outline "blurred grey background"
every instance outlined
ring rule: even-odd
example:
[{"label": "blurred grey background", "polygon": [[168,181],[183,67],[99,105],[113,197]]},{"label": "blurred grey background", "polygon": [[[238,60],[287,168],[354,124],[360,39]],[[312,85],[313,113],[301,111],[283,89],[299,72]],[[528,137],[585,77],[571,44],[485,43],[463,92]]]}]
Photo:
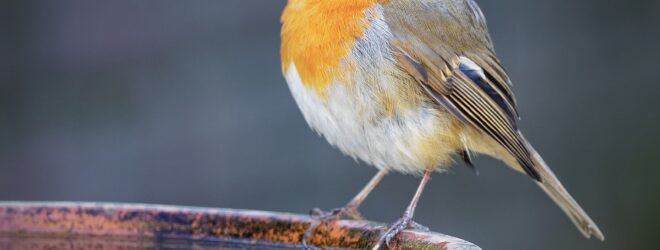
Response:
[{"label": "blurred grey background", "polygon": [[[11,0],[0,4],[0,200],[57,200],[131,202],[254,209],[305,213],[314,206],[329,209],[343,205],[366,183],[376,170],[341,155],[309,129],[294,103],[279,70],[279,14],[286,1],[204,0],[189,1]],[[607,238],[604,243],[583,239],[563,213],[525,176],[513,172],[492,159],[478,157],[479,177],[459,164],[448,174],[434,176],[420,203],[415,219],[437,231],[464,238],[486,249],[655,249],[660,235],[660,132],[660,61],[660,1],[478,0],[487,16],[497,51],[512,76],[523,118],[520,126],[571,192],[602,228]],[[390,174],[363,206],[363,213],[372,220],[392,222],[401,214],[417,186],[417,177]]]}]

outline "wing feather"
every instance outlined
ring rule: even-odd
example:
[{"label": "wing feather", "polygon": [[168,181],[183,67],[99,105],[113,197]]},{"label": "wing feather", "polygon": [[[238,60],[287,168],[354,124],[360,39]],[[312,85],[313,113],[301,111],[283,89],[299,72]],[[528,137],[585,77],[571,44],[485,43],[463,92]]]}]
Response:
[{"label": "wing feather", "polygon": [[[507,74],[495,56],[487,32],[483,32],[485,28],[485,20],[481,18],[461,20],[462,16],[450,15],[437,15],[429,16],[423,14],[435,12],[419,11],[429,6],[416,6],[407,10],[409,16],[402,16],[403,11],[386,13],[386,19],[394,37],[391,45],[395,51],[395,58],[401,68],[415,78],[434,100],[464,122],[473,126],[496,141],[515,158],[526,174],[540,182],[541,178],[535,169],[531,154],[517,128],[518,113],[515,100]],[[475,31],[471,34],[459,33],[455,31]],[[396,8],[411,8],[411,4],[403,6],[396,6]],[[477,26],[471,27],[458,27],[465,24]]]}]

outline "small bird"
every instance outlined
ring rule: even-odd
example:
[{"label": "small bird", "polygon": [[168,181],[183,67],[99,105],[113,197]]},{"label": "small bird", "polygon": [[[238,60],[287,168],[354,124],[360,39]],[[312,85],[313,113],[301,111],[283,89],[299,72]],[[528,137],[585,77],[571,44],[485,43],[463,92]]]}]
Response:
[{"label": "small bird", "polygon": [[521,133],[517,125],[519,115],[510,80],[494,50],[483,13],[473,0],[289,0],[281,16],[281,54],[282,70],[294,99],[310,127],[345,154],[374,166],[380,170],[365,187],[346,205],[327,216],[335,219],[340,217],[361,218],[358,209],[363,200],[389,171],[421,175],[421,182],[403,216],[384,232],[373,248],[378,249],[388,244],[401,230],[418,225],[411,220],[419,198],[432,173],[445,171],[450,167],[453,157],[458,157],[471,165],[472,154],[485,154],[501,160],[511,168],[527,175],[546,192],[568,216],[584,236],[603,240],[604,236],[596,225],[565,189],[544,161]]}]

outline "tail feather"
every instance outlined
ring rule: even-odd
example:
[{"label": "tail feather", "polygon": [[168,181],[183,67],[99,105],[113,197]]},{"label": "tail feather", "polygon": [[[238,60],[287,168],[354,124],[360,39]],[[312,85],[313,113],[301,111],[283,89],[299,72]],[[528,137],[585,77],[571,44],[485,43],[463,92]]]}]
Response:
[{"label": "tail feather", "polygon": [[604,236],[598,227],[587,214],[572,197],[559,181],[551,170],[536,151],[527,143],[526,143],[532,158],[535,164],[535,168],[538,172],[541,178],[541,182],[536,182],[567,215],[585,237],[589,238],[592,236],[602,241],[604,240]]}]

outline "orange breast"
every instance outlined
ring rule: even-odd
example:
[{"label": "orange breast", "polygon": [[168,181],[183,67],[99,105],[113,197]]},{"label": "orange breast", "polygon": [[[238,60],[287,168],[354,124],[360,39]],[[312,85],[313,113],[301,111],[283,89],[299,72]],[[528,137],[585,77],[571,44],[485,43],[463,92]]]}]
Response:
[{"label": "orange breast", "polygon": [[282,15],[281,48],[281,58],[283,70],[287,72],[290,62],[294,63],[303,82],[307,86],[321,93],[328,86],[337,75],[341,74],[340,63],[350,51],[356,39],[362,37],[368,25],[365,10],[376,3],[382,2],[386,0],[290,0]]}]

